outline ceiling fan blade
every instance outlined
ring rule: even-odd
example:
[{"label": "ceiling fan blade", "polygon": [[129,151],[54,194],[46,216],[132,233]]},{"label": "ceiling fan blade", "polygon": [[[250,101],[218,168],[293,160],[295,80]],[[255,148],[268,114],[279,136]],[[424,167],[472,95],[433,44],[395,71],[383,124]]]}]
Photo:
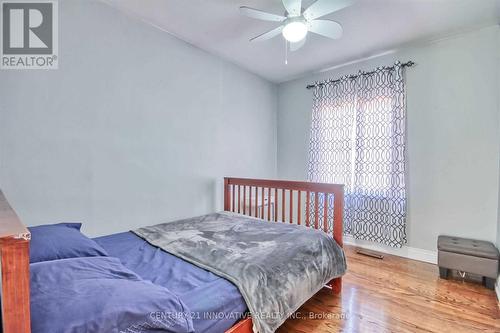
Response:
[{"label": "ceiling fan blade", "polygon": [[284,6],[290,17],[291,16],[300,16],[301,14],[301,10],[302,0],[282,0]]},{"label": "ceiling fan blade", "polygon": [[240,13],[251,18],[268,21],[272,21],[281,22],[287,18],[283,16],[270,13],[244,6],[243,6],[241,7],[240,8]]},{"label": "ceiling fan blade", "polygon": [[276,28],[266,32],[251,39],[250,40],[251,42],[255,42],[267,40],[272,38],[278,35],[282,32],[283,26],[280,26]]},{"label": "ceiling fan blade", "polygon": [[306,42],[307,38],[303,38],[301,41],[294,43],[289,43],[290,47],[290,51],[292,51],[293,52],[298,50],[303,47]]},{"label": "ceiling fan blade", "polygon": [[309,23],[309,31],[323,36],[328,38],[337,39],[341,37],[343,33],[343,29],[341,25],[337,22],[329,20],[314,20]]},{"label": "ceiling fan blade", "polygon": [[304,17],[308,20],[313,20],[342,9],[351,5],[353,0],[318,0],[307,8],[304,12]]}]

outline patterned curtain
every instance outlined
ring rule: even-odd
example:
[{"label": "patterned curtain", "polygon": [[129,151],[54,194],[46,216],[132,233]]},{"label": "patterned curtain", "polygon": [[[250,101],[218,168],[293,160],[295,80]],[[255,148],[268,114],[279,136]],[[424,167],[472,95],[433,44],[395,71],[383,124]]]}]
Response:
[{"label": "patterned curtain", "polygon": [[[361,72],[355,76],[347,76],[335,81],[329,81],[315,85],[313,105],[308,176],[310,181],[345,184],[345,198],[344,231],[355,238],[378,242],[395,247],[400,247],[406,243],[406,188],[405,184],[406,152],[406,119],[404,67],[398,62],[392,67],[384,67],[368,73]],[[332,200],[319,197],[319,206]]]}]

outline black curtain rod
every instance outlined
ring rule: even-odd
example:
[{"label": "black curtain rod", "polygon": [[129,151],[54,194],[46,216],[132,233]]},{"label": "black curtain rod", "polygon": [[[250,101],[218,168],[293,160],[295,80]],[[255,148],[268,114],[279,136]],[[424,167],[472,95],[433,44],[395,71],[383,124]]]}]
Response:
[{"label": "black curtain rod", "polygon": [[[333,79],[315,84],[311,84],[306,86],[307,89],[315,88],[315,87],[324,85],[328,83],[333,83],[341,81],[341,79]],[[362,74],[352,75],[346,76],[347,78],[352,79],[359,77],[361,75],[369,75],[373,74],[377,71],[375,70],[375,71],[360,73]],[[412,61],[409,61],[405,63],[400,64],[404,67],[411,67],[416,64]],[[385,70],[392,69],[395,67],[393,66],[388,66],[386,67],[381,67],[377,69],[378,70],[380,69]]]}]

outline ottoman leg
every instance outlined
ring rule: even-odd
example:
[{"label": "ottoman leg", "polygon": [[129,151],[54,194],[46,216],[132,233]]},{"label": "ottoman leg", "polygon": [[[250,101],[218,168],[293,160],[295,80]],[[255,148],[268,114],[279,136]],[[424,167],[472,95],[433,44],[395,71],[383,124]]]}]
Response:
[{"label": "ottoman leg", "polygon": [[448,277],[448,269],[443,267],[439,267],[439,270],[440,278],[445,279],[449,278]]},{"label": "ottoman leg", "polygon": [[487,288],[493,290],[495,289],[495,279],[487,277],[483,277],[483,285]]}]

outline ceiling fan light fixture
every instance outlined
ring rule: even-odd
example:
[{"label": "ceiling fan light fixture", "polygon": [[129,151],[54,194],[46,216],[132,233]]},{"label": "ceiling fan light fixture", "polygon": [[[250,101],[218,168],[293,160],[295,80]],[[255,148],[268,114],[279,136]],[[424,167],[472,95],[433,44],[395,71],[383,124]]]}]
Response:
[{"label": "ceiling fan light fixture", "polygon": [[283,37],[288,41],[292,43],[298,42],[305,38],[306,34],[307,34],[308,30],[306,23],[302,21],[294,21],[287,23],[283,28],[282,33]]},{"label": "ceiling fan light fixture", "polygon": [[258,42],[271,39],[281,34],[286,41],[287,50],[296,51],[305,44],[308,33],[316,34],[331,39],[337,39],[341,38],[343,31],[341,24],[335,21],[321,18],[327,15],[331,14],[351,5],[354,0],[315,0],[306,8],[302,8],[303,0],[281,0],[286,12],[282,16],[245,6],[240,6],[240,12],[247,17],[266,21],[279,22],[280,25],[255,37],[250,39],[251,42]]}]

